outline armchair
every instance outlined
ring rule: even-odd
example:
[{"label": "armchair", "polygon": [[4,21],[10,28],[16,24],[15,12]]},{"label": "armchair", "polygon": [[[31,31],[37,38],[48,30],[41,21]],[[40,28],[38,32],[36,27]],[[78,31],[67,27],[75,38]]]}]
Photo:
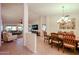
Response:
[{"label": "armchair", "polygon": [[76,47],[77,41],[75,39],[75,35],[66,33],[63,38],[63,51],[64,53],[64,49],[65,47],[73,49],[74,53],[76,53]]},{"label": "armchair", "polygon": [[8,32],[3,32],[3,41],[5,42],[14,41],[12,40],[17,39],[17,36],[13,36],[12,33]]}]

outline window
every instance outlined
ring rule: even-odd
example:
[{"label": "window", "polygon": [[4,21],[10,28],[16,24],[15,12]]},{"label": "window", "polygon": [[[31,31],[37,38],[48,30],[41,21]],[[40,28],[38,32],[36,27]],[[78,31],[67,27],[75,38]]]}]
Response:
[{"label": "window", "polygon": [[6,25],[5,30],[10,31],[11,31],[11,26],[7,26]]},{"label": "window", "polygon": [[9,25],[5,27],[5,30],[8,31],[18,31],[16,30],[20,31],[23,31],[23,26],[17,26],[13,25]]},{"label": "window", "polygon": [[18,31],[23,31],[23,27],[19,26],[18,27]]},{"label": "window", "polygon": [[16,26],[12,26],[12,29],[10,30],[15,31],[17,30],[17,27]]}]

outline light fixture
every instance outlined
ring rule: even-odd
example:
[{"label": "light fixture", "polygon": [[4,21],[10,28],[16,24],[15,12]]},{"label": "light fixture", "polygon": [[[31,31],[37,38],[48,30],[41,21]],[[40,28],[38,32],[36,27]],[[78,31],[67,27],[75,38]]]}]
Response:
[{"label": "light fixture", "polygon": [[57,23],[66,23],[72,21],[69,19],[70,15],[64,15],[64,6],[62,6],[62,10],[63,12],[62,16],[58,21],[57,19]]}]

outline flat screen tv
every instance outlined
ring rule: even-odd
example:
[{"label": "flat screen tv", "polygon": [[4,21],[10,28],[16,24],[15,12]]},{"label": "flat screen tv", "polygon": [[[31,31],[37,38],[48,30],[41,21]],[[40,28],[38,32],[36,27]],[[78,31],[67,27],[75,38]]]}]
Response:
[{"label": "flat screen tv", "polygon": [[37,25],[32,25],[32,30],[38,30],[38,25],[36,24]]}]

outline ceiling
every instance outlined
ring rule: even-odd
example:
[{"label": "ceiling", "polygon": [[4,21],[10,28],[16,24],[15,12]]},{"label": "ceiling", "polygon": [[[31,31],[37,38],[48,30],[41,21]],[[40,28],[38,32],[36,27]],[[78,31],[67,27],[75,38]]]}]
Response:
[{"label": "ceiling", "polygon": [[29,5],[28,3],[29,13],[29,17],[33,19],[35,19],[36,18],[37,20],[37,17],[42,15],[43,16],[51,16],[49,15],[56,16],[61,16],[63,14],[63,10],[62,6],[64,6],[64,14],[66,15],[70,15],[75,14],[73,15],[79,14],[79,4],[77,3],[69,3],[71,4],[67,3],[30,3]]},{"label": "ceiling", "polygon": [[2,3],[1,5],[2,15],[2,19],[4,24],[18,24],[22,21],[20,20],[23,19],[23,15],[24,9],[23,4],[19,3]]},{"label": "ceiling", "polygon": [[[37,19],[41,16],[51,16],[49,15],[56,16],[61,16],[63,12],[62,6],[64,6],[64,14],[66,15],[79,14],[79,4],[77,3],[69,3],[71,4],[67,3],[69,4],[65,3],[28,3],[28,8],[29,22],[31,22]],[[23,19],[24,11],[24,5],[21,3],[3,3],[1,4],[2,6],[2,19],[4,24],[16,24],[20,23],[21,19]]]}]

